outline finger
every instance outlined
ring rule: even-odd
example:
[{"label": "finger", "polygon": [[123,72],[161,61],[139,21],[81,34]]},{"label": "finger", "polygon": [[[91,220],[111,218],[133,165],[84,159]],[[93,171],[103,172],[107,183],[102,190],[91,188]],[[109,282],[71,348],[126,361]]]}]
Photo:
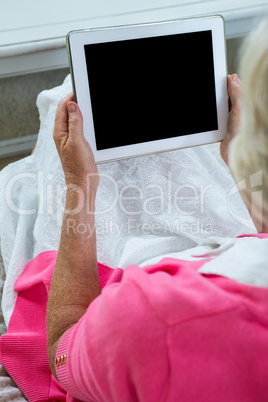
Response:
[{"label": "finger", "polygon": [[242,98],[242,84],[237,74],[232,74],[234,75],[228,76],[228,90],[230,98],[231,103],[231,107],[235,106],[239,104],[240,105]]},{"label": "finger", "polygon": [[69,132],[69,138],[73,140],[77,139],[80,137],[84,137],[83,128],[83,119],[82,114],[78,106],[75,102],[69,102],[67,105],[68,114]]},{"label": "finger", "polygon": [[73,92],[71,92],[63,98],[63,101],[67,103],[74,100],[74,97]]},{"label": "finger", "polygon": [[55,120],[54,125],[54,132],[56,136],[60,136],[64,133],[68,133],[68,118],[67,107],[67,103],[73,100],[73,94],[71,93],[64,98],[59,102],[56,112]]}]

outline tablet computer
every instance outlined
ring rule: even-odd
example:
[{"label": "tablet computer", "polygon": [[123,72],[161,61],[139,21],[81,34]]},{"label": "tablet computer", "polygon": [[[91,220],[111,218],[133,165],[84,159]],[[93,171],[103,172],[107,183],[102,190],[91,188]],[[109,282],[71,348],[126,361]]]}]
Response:
[{"label": "tablet computer", "polygon": [[67,45],[71,70],[74,95],[83,115],[85,136],[92,148],[96,163],[112,160],[200,145],[220,141],[225,137],[228,113],[228,105],[226,55],[224,19],[220,16],[211,17],[95,29],[72,31],[67,35]]}]

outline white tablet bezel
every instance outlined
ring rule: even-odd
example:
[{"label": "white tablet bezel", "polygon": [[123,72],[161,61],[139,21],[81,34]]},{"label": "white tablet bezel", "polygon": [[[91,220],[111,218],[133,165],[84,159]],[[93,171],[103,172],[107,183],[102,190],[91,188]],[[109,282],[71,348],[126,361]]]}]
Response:
[{"label": "white tablet bezel", "polygon": [[[169,21],[156,23],[111,27],[96,29],[76,31],[71,31],[67,36],[67,45],[75,98],[81,110],[84,121],[84,134],[92,149],[96,163],[113,160],[149,154],[205,144],[221,141],[225,137],[228,113],[227,71],[226,48],[225,31],[224,20],[222,16],[214,16],[210,17],[183,20]],[[101,150],[97,150],[95,136],[89,87],[84,45],[95,43],[100,43],[159,36],[202,31],[206,31],[211,29],[213,48],[215,81],[216,99],[218,119],[218,130],[146,142]]]}]

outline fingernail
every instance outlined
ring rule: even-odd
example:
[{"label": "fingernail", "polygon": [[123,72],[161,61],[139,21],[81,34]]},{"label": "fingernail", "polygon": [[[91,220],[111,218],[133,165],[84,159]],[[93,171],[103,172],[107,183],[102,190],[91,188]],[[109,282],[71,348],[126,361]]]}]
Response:
[{"label": "fingernail", "polygon": [[71,102],[73,103],[68,103],[67,105],[68,113],[75,113],[76,111],[76,107],[75,103]]},{"label": "fingernail", "polygon": [[237,81],[238,83],[238,78],[237,74],[234,74],[232,77],[232,81],[236,83]]}]

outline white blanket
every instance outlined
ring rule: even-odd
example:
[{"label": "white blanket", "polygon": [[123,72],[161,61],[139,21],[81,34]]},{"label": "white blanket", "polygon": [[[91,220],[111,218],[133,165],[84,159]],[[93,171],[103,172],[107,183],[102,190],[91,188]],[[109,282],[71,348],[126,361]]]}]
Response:
[{"label": "white blanket", "polygon": [[[218,238],[232,238],[244,233],[256,232],[253,224],[236,188],[230,173],[219,157],[218,145],[206,147],[205,146],[124,160],[99,165],[100,181],[96,204],[96,221],[98,260],[113,267],[124,267],[130,263],[143,265],[147,260],[195,247],[205,238],[211,238],[210,244],[212,248],[221,243]],[[3,315],[7,326],[13,310],[16,298],[14,283],[23,271],[27,263],[41,252],[58,248],[63,214],[65,183],[62,169],[52,137],[54,118],[58,101],[71,91],[71,81],[69,75],[61,86],[41,93],[38,97],[37,104],[39,109],[41,125],[36,149],[33,155],[7,166],[0,174],[0,229],[1,249],[6,275],[2,303]],[[70,224],[70,230],[84,231],[89,230],[82,225],[77,229]]]}]

